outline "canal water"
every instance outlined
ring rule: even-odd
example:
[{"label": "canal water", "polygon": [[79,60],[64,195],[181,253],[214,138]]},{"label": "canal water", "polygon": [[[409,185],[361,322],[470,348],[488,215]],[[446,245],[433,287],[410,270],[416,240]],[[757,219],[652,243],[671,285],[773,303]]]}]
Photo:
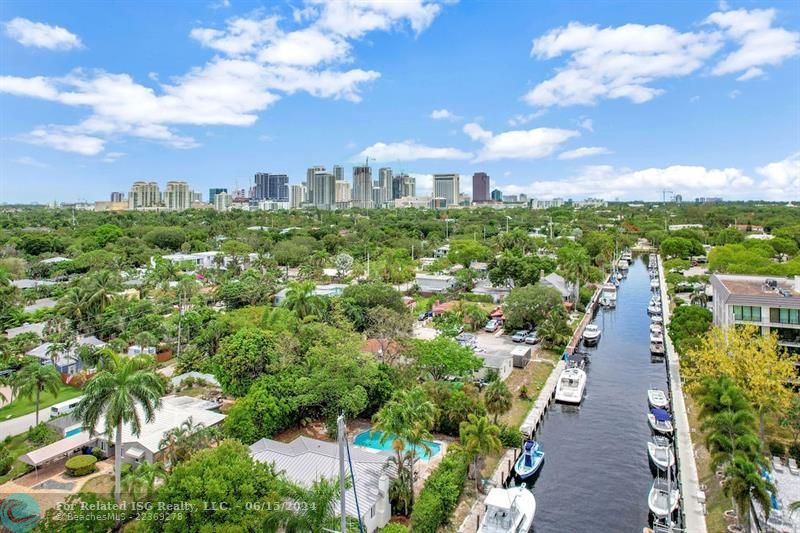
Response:
[{"label": "canal water", "polygon": [[590,361],[586,368],[588,379],[586,394],[580,407],[553,404],[536,438],[542,443],[546,460],[533,487],[537,505],[534,526],[535,533],[568,533],[589,532],[606,533],[641,532],[648,519],[647,497],[653,480],[649,465],[646,444],[649,438],[647,390],[652,387],[667,389],[664,359],[651,360],[649,349],[649,318],[646,311],[650,297],[650,281],[646,263],[647,255],[633,260],[627,276],[618,289],[618,301],[615,309],[599,311],[594,321],[603,331],[597,348],[589,348]]}]

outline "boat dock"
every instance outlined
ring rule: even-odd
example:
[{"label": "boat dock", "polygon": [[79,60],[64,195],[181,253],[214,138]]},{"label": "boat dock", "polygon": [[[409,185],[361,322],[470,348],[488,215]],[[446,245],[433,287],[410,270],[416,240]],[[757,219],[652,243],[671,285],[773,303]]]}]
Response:
[{"label": "boat dock", "polygon": [[[669,336],[665,334],[664,336],[667,359],[667,369],[675,428],[675,436],[674,440],[677,451],[677,460],[679,483],[681,494],[681,509],[684,516],[685,531],[693,533],[707,533],[705,514],[705,496],[700,486],[684,395],[682,388],[679,359]],[[661,257],[657,255],[660,284],[660,290],[662,305],[662,312],[665,328],[665,332],[670,320],[671,313],[668,303],[667,286]]]}]

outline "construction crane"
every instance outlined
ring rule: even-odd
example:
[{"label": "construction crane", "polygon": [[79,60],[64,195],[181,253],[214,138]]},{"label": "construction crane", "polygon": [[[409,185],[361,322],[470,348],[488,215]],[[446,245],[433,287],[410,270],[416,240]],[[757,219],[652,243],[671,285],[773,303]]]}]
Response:
[{"label": "construction crane", "polygon": [[666,194],[668,193],[672,195],[673,193],[674,195],[674,191],[663,189],[662,192],[662,203],[666,203]]}]

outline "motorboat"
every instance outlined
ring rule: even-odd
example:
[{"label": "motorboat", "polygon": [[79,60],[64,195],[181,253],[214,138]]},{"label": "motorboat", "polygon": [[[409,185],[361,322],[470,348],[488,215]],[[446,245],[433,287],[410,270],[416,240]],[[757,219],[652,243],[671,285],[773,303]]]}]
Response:
[{"label": "motorboat", "polygon": [[585,345],[593,345],[597,344],[599,340],[601,335],[601,331],[599,327],[595,324],[590,324],[585,327],[582,336],[582,338]]},{"label": "motorboat", "polygon": [[663,341],[659,342],[653,342],[651,341],[650,345],[650,349],[651,355],[658,356],[665,356],[665,347]]},{"label": "motorboat", "polygon": [[662,324],[654,322],[651,322],[650,327],[650,331],[651,335],[656,334],[663,334],[663,329]]},{"label": "motorboat", "polygon": [[651,279],[650,286],[651,290],[658,290],[660,287],[660,282],[657,278],[652,280]]},{"label": "motorboat", "polygon": [[680,493],[673,483],[669,483],[666,479],[660,478],[656,478],[651,488],[648,498],[649,510],[658,518],[665,518],[670,515],[677,509],[680,497]]},{"label": "motorboat", "polygon": [[613,299],[607,296],[602,296],[599,300],[599,304],[604,307],[611,308],[615,308],[616,306],[616,299]]},{"label": "motorboat", "polygon": [[650,304],[647,309],[648,313],[648,314],[652,315],[661,314],[662,310],[661,306],[657,304]]},{"label": "motorboat", "polygon": [[621,281],[624,277],[624,275],[620,272],[619,271],[616,275],[616,279],[619,281]]},{"label": "motorboat", "polygon": [[650,412],[647,416],[650,427],[657,433],[663,435],[672,435],[673,432],[672,417],[666,410],[658,408],[652,408]]},{"label": "motorboat", "polygon": [[651,345],[654,344],[663,344],[664,341],[663,332],[659,331],[660,332],[653,332],[651,331],[650,337],[650,341]]},{"label": "motorboat", "polygon": [[507,489],[499,488],[492,488],[484,501],[485,508],[478,532],[483,533],[517,533],[526,532],[531,529],[536,508],[535,496],[523,485]]},{"label": "motorboat", "polygon": [[669,400],[666,394],[663,390],[659,389],[650,389],[647,391],[648,403],[651,407],[663,409],[668,409],[669,405]]},{"label": "motorboat", "polygon": [[539,443],[534,440],[528,439],[523,446],[523,452],[517,460],[515,464],[515,469],[516,475],[523,479],[527,479],[537,473],[542,465],[544,460],[544,453]]},{"label": "motorboat", "polygon": [[629,267],[629,262],[625,259],[619,259],[617,266],[620,270],[627,270]]},{"label": "motorboat", "polygon": [[663,319],[660,315],[657,315],[651,316],[651,323],[654,324],[663,325]]},{"label": "motorboat", "polygon": [[648,454],[650,461],[658,470],[665,471],[675,465],[675,454],[671,442],[666,437],[660,436],[653,436],[647,444]]},{"label": "motorboat", "polygon": [[632,255],[630,251],[623,251],[621,255],[621,259],[623,259],[630,263],[632,260]]},{"label": "motorboat", "polygon": [[556,387],[555,396],[555,401],[570,404],[580,404],[582,400],[584,391],[586,386],[587,376],[584,370],[576,366],[564,369],[560,376]]}]

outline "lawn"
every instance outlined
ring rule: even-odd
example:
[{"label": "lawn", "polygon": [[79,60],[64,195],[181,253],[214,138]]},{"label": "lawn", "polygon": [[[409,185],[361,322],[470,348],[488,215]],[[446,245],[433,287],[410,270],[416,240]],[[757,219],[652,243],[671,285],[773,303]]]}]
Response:
[{"label": "lawn", "polygon": [[[17,458],[29,451],[30,445],[26,442],[27,432],[20,435],[15,436],[4,442],[12,457]],[[13,463],[9,472],[2,476],[0,476],[0,485],[27,472],[32,467],[18,460]]]},{"label": "lawn", "polygon": [[[0,421],[18,417],[35,411],[35,400],[23,397],[14,399],[12,403],[0,408]],[[40,400],[40,409],[80,396],[82,392],[81,389],[61,384],[59,394],[55,397],[51,394],[47,392],[41,393]]]}]

